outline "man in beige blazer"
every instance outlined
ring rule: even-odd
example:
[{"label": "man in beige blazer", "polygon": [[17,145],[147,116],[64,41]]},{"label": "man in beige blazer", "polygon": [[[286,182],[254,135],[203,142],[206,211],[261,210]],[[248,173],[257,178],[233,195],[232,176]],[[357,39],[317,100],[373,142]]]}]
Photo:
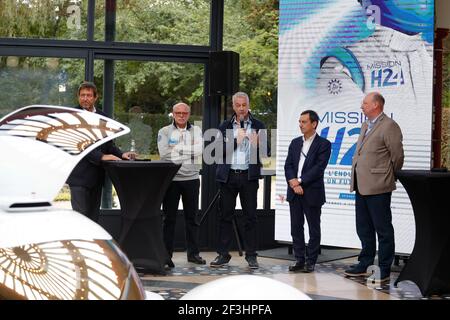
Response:
[{"label": "man in beige blazer", "polygon": [[376,252],[376,234],[378,238],[378,256],[380,271],[380,281],[388,281],[390,276],[390,269],[395,255],[394,230],[392,225],[391,200],[392,191],[396,189],[394,171],[402,169],[404,158],[401,130],[397,123],[383,112],[385,100],[379,92],[373,92],[366,95],[362,103],[361,109],[368,119],[362,126],[352,163],[352,174],[350,191],[356,191],[355,209],[356,215],[356,229],[362,245],[362,249],[358,259],[359,263],[346,270],[345,274],[349,276],[366,276],[368,267],[373,265]]}]

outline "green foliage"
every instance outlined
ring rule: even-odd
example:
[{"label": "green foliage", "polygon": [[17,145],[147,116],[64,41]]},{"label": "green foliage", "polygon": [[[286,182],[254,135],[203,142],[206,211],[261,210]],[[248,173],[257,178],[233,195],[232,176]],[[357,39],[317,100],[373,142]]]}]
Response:
[{"label": "green foliage", "polygon": [[174,44],[189,44],[208,45],[209,35],[209,21],[210,1],[206,0],[167,0],[159,1],[137,0],[118,1],[116,20],[117,19],[116,41],[157,43]]},{"label": "green foliage", "polygon": [[[168,63],[133,61],[115,61],[115,112],[126,112],[131,108],[139,106],[143,112],[154,113],[168,113],[173,104],[179,101],[184,101],[194,106],[202,106],[204,69],[203,65],[186,63]],[[182,1],[176,0],[153,1],[137,0],[118,1],[116,20],[116,41],[179,44],[196,44],[207,45],[209,40],[209,21],[210,1],[204,0],[189,0]],[[95,67],[95,74],[100,76],[103,72],[103,64],[97,63]],[[96,23],[101,24],[105,17],[97,16]],[[101,35],[95,38],[102,39]],[[100,77],[97,82],[102,82]]]},{"label": "green foliage", "polygon": [[450,108],[450,88],[447,88],[443,93],[443,101],[442,99],[443,107],[446,108]]},{"label": "green foliage", "polygon": [[270,113],[253,113],[254,116],[258,119],[262,121],[265,125],[268,131],[269,130],[276,129],[277,123],[277,121],[276,114]]},{"label": "green foliage", "polygon": [[35,38],[69,39],[78,40],[86,39],[86,16],[82,14],[80,18],[84,21],[79,29],[74,28],[68,29],[68,20],[72,14],[68,7],[75,3],[82,4],[80,13],[85,13],[86,9],[87,1],[51,0],[0,0],[0,37]]},{"label": "green foliage", "polygon": [[448,108],[450,108],[450,36],[445,39],[444,46],[443,72],[443,107]]},{"label": "green foliage", "polygon": [[192,105],[201,105],[202,99],[202,95],[197,93],[199,91],[203,92],[203,65],[193,64],[167,63],[153,62],[130,61],[116,62],[115,74],[116,86],[115,91],[123,94],[117,94],[115,102],[116,106],[123,106],[121,110],[125,112],[135,106],[139,106],[143,112],[152,113],[169,113],[173,104],[179,101],[184,101]]},{"label": "green foliage", "polygon": [[224,28],[224,47],[229,50],[235,51],[240,54],[240,90],[248,93],[251,99],[251,107],[254,112],[267,112],[276,113],[277,85],[278,38],[278,9],[279,1],[271,0],[257,1],[241,0],[226,1]]}]

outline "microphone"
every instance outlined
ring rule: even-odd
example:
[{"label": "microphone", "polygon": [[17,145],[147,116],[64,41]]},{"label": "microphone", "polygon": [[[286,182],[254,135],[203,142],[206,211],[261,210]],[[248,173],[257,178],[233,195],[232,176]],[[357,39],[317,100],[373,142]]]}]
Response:
[{"label": "microphone", "polygon": [[[245,129],[244,124],[244,116],[241,115],[239,119],[240,119],[240,127],[241,129]],[[241,148],[245,148],[246,146],[246,142],[247,138],[246,135],[242,141]]]}]

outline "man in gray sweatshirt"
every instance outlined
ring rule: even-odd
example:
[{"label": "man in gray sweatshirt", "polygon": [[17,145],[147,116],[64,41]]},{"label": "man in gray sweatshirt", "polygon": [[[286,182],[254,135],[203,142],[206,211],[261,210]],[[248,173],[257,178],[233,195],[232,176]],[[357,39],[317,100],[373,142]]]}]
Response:
[{"label": "man in gray sweatshirt", "polygon": [[201,162],[202,148],[203,144],[202,139],[202,133],[200,127],[189,124],[190,108],[187,104],[181,102],[173,105],[173,115],[174,119],[173,123],[160,129],[158,133],[158,148],[161,160],[168,160],[182,165],[173,180],[167,191],[163,201],[163,211],[164,215],[163,226],[163,232],[165,245],[170,258],[167,264],[171,269],[175,266],[172,260],[174,236],[176,221],[176,216],[180,197],[182,197],[185,222],[185,233],[187,245],[187,260],[196,264],[205,264],[206,262],[199,254],[198,242],[199,240],[199,227],[195,221],[198,209],[199,189],[199,170]]}]

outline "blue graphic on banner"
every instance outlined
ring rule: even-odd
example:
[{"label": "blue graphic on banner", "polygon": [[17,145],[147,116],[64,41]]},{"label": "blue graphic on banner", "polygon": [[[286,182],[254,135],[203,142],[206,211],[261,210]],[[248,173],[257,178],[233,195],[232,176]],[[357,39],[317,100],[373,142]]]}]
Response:
[{"label": "blue graphic on banner", "polygon": [[429,27],[434,25],[434,0],[417,0],[413,1],[409,0],[393,0],[389,1],[383,0],[362,0],[364,8],[374,5],[379,7],[381,15],[381,25],[391,28],[406,34],[412,35],[421,33],[423,39],[429,43],[433,43],[434,29]]},{"label": "blue graphic on banner", "polygon": [[[363,92],[365,89],[365,85],[363,72],[355,56],[351,51],[343,47],[339,47],[341,48],[336,48],[329,52],[325,57],[321,59],[320,68],[322,68],[323,64],[328,58],[333,57],[340,61],[342,65],[346,66],[350,73],[353,80]],[[332,81],[336,81],[334,78]]]},{"label": "blue graphic on banner", "polygon": [[339,195],[339,199],[346,200],[355,200],[355,194],[349,193],[340,193]]},{"label": "blue graphic on banner", "polygon": [[[305,83],[307,89],[314,89],[317,84],[316,80],[325,58],[332,56],[340,60],[345,67],[349,70],[355,83],[364,91],[364,81],[361,69],[355,57],[344,48],[372,35],[374,31],[373,25],[368,22],[368,15],[373,14],[373,6],[377,6],[380,14],[380,24],[407,34],[416,34],[421,33],[424,40],[431,43],[434,35],[433,22],[434,1],[428,0],[418,0],[413,3],[409,0],[361,0],[361,7],[346,13],[334,25],[331,20],[326,35],[305,62],[304,79],[314,79]],[[320,0],[313,3],[308,1],[282,0],[280,4],[280,17],[279,28],[280,36],[287,31],[297,26],[300,22],[307,23],[312,16],[322,15],[326,18],[327,12],[336,0]],[[392,70],[386,69],[381,71],[385,77],[383,83],[375,86],[373,82],[371,88],[396,85],[403,81],[403,72],[394,75],[396,81],[389,81],[393,74]]]},{"label": "blue graphic on banner", "polygon": [[286,31],[291,29],[297,26],[298,24],[321,11],[326,10],[329,6],[334,0],[322,0],[316,1],[312,7],[311,2],[307,1],[289,0],[281,0],[279,6],[279,29],[280,35]]},{"label": "blue graphic on banner", "polygon": [[[334,165],[338,164],[343,166],[352,166],[352,159],[354,152],[356,148],[356,142],[347,150],[342,158],[338,163],[338,157],[340,153],[345,132],[346,132],[346,127],[338,129],[336,134],[335,141],[331,141],[332,145],[331,155],[330,157],[329,164]],[[347,136],[358,136],[360,132],[360,128],[353,128],[347,131]],[[328,138],[328,135],[330,127],[325,127],[320,131],[320,136],[324,138]]]},{"label": "blue graphic on banner", "polygon": [[376,88],[394,86],[403,85],[405,82],[403,72],[400,68],[400,72],[396,73],[390,68],[386,68],[384,69],[380,69],[372,71],[371,76],[371,88]]}]

